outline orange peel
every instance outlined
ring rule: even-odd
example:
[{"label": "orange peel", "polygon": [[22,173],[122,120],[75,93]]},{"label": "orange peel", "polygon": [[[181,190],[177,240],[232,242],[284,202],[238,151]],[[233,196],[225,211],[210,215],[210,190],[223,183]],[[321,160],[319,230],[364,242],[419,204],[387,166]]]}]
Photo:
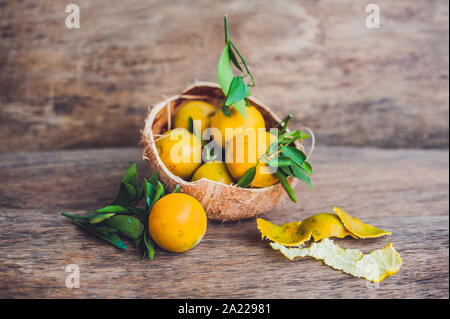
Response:
[{"label": "orange peel", "polygon": [[335,206],[333,209],[347,230],[352,234],[358,238],[364,239],[369,238],[376,238],[387,235],[391,235],[392,233],[388,231],[380,229],[370,225],[364,223],[358,219],[347,214],[341,209]]},{"label": "orange peel", "polygon": [[336,215],[329,213],[321,213],[308,218],[301,222],[301,226],[299,230],[306,233],[310,233],[313,238],[315,242],[323,239],[332,237],[339,238],[344,238],[347,236],[352,235],[344,227],[344,226],[340,220]]},{"label": "orange peel", "polygon": [[297,246],[308,241],[313,237],[314,241],[319,241],[323,239],[332,237],[341,238],[352,235],[352,233],[348,232],[341,221],[336,215],[329,213],[322,213],[310,217],[300,222],[300,221],[288,223],[278,226],[271,223],[260,218],[257,219],[257,226],[261,233],[263,239],[267,238],[273,241],[286,246]]},{"label": "orange peel", "polygon": [[[260,218],[257,218],[257,226],[261,233],[262,239],[267,238],[282,245],[289,246],[296,246],[300,244],[305,241],[305,236],[299,233],[298,230],[301,222],[296,222],[286,223],[280,226],[275,225],[270,222]],[[309,239],[310,235],[307,240]]]},{"label": "orange peel", "polygon": [[[291,260],[297,257],[312,257],[319,260],[332,267],[354,276],[365,278],[373,282],[379,282],[397,272],[401,267],[402,259],[391,243],[381,249],[377,249],[366,255],[356,249],[343,249],[328,238],[342,238],[350,236],[356,239],[375,238],[391,234],[392,233],[364,223],[358,219],[351,216],[338,207],[332,208],[336,214],[328,213],[317,214],[302,221],[292,222],[278,226],[261,218],[257,218],[257,226],[261,233],[262,239],[267,238],[272,241],[271,246],[274,250],[278,250],[286,257]],[[307,248],[302,246],[312,238],[314,242]]]},{"label": "orange peel", "polygon": [[364,223],[358,219],[351,216],[338,207],[333,207],[336,214],[328,213],[323,213],[312,216],[302,221],[291,222],[278,226],[261,218],[257,218],[257,226],[261,233],[262,239],[267,238],[285,246],[298,246],[308,241],[312,238],[316,242],[326,238],[344,238],[348,236],[358,239],[375,238],[387,235],[391,235],[391,232],[386,231]]}]

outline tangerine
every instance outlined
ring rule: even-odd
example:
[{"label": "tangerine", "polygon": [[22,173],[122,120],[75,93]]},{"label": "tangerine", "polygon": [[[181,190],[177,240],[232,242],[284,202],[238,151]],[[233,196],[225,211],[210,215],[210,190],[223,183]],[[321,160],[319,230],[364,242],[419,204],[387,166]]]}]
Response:
[{"label": "tangerine", "polygon": [[206,232],[207,224],[207,219],[205,211],[199,201],[189,195],[182,193],[173,193],[165,196],[158,200],[153,206],[149,215],[148,224],[150,235],[157,245],[166,250],[173,252],[184,252],[189,250],[196,246],[201,240]]}]

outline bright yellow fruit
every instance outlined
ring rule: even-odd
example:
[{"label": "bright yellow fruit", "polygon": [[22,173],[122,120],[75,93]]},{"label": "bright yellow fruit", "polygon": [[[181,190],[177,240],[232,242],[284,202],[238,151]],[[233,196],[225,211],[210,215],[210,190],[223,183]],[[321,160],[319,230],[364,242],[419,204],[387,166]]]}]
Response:
[{"label": "bright yellow fruit", "polygon": [[174,123],[175,127],[188,129],[188,119],[190,116],[194,120],[201,121],[199,126],[196,122],[194,124],[195,128],[199,130],[202,134],[204,130],[210,126],[211,117],[217,109],[210,104],[203,101],[189,101],[178,110],[175,116],[175,121]]},{"label": "bright yellow fruit", "polygon": [[[234,136],[232,140],[233,144],[227,148],[226,155],[227,168],[233,178],[237,181],[241,178],[248,169],[255,166],[257,161],[268,149],[271,143],[275,142],[275,137],[269,133],[264,131],[265,136],[263,138],[259,138],[261,131],[255,133],[255,130],[247,133],[241,133]],[[260,188],[269,186],[278,182],[278,178],[273,174],[273,170],[268,166],[262,162],[259,162],[257,166],[255,178],[250,185],[250,187],[256,187]]]},{"label": "bright yellow fruit", "polygon": [[[265,129],[265,122],[263,117],[259,111],[255,107],[251,106],[245,108],[247,120],[233,107],[230,107],[231,118],[226,116],[222,111],[218,111],[211,119],[211,128],[215,128],[219,130],[221,134],[221,138],[214,138],[215,142],[220,146],[225,147],[225,144],[230,141],[234,135],[226,136],[226,129],[239,129],[244,132],[247,129],[252,129],[256,131],[260,128]],[[214,135],[214,132],[211,134]]]},{"label": "bright yellow fruit", "polygon": [[213,161],[214,162],[209,162],[204,164],[197,169],[192,178],[192,181],[196,181],[204,178],[221,183],[229,185],[234,182],[227,169],[225,163],[221,162],[217,162]]},{"label": "bright yellow fruit", "polygon": [[190,178],[196,169],[201,165],[202,149],[202,144],[199,138],[190,133],[189,131],[183,128],[177,128],[163,134],[163,136],[158,138],[155,144],[161,159],[170,172],[186,180]]},{"label": "bright yellow fruit", "polygon": [[206,214],[201,204],[196,199],[189,195],[181,193],[172,193],[163,197],[156,202],[150,212],[148,222],[149,231],[150,235],[157,245],[166,250],[173,252],[184,252],[189,250],[196,246],[201,240],[206,232],[207,224],[207,219]]}]

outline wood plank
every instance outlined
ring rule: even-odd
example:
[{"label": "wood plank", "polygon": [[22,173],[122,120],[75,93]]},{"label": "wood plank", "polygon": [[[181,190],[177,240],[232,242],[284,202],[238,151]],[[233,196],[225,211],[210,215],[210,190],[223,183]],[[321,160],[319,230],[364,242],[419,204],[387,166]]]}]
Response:
[{"label": "wood plank", "polygon": [[[373,240],[339,240],[339,244],[346,248],[355,247],[367,252],[393,242],[405,262],[399,273],[376,286],[329,268],[318,261],[306,259],[291,262],[270,248],[267,242],[261,242],[254,219],[224,224],[210,221],[205,238],[198,247],[184,254],[174,254],[157,249],[155,261],[142,261],[133,247],[121,252],[77,228],[57,213],[62,210],[80,212],[107,204],[116,189],[120,177],[131,162],[138,161],[141,175],[150,175],[140,158],[140,150],[135,148],[80,151],[38,152],[7,154],[0,155],[0,268],[0,297],[76,297],[198,298],[213,297],[308,298],[448,298],[449,258],[449,236],[448,151],[360,149],[356,148],[319,148],[315,154],[313,163],[316,171],[313,181],[316,186],[315,191],[308,191],[302,186],[297,187],[296,194],[305,193],[301,204],[286,203],[265,218],[277,223],[302,219],[313,214],[330,210],[333,205],[338,205],[352,214],[372,224],[393,231],[392,237]],[[78,289],[65,289],[65,266],[74,263],[80,266],[82,286]]]},{"label": "wood plank", "polygon": [[0,1],[0,151],[74,148],[104,146],[135,146],[147,107],[162,100],[164,95],[176,94],[196,80],[216,81],[216,65],[223,43],[223,14],[229,13],[231,36],[249,62],[257,83],[254,95],[281,114],[294,113],[296,125],[306,125],[316,131],[321,145],[448,148],[449,121],[448,4],[447,0],[377,1],[381,9],[381,28],[368,30],[364,25],[366,2],[349,0],[331,1],[306,1],[290,0],[275,3],[269,0],[216,2],[204,1],[172,3],[158,0],[107,0],[85,1],[81,3],[81,29],[69,30],[64,27],[66,3],[54,0],[31,3],[24,1]]}]

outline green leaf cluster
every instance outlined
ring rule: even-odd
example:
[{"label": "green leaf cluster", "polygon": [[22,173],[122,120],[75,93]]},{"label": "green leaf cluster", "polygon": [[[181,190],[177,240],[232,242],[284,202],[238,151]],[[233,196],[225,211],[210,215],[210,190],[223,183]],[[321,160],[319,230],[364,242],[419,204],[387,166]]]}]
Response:
[{"label": "green leaf cluster", "polygon": [[[255,86],[255,81],[244,59],[235,45],[230,39],[228,31],[228,19],[226,15],[224,18],[225,34],[225,46],[222,52],[217,65],[217,78],[219,83],[226,98],[222,106],[222,111],[226,116],[231,117],[230,106],[232,106],[246,119],[245,107],[251,105],[246,98],[251,95],[249,88]],[[232,69],[233,64],[242,74],[242,76],[234,76]],[[249,79],[249,84],[244,81],[245,77]]]},{"label": "green leaf cluster", "polygon": [[[136,247],[140,249],[142,259],[148,258],[153,259],[155,251],[153,242],[148,231],[148,216],[153,206],[164,194],[164,190],[163,185],[159,182],[157,173],[153,174],[148,180],[144,179],[142,185],[138,187],[138,182],[136,164],[132,164],[121,180],[118,191],[110,205],[104,207],[93,211],[86,215],[78,215],[62,212],[61,215],[70,218],[74,224],[88,231],[97,237],[106,241],[118,248],[124,250],[127,248],[122,240],[121,236],[125,237],[133,241]],[[181,186],[177,185],[174,192],[179,192]],[[143,199],[145,204],[139,206]]]},{"label": "green leaf cluster", "polygon": [[255,166],[250,168],[246,172],[238,182],[238,186],[247,187],[251,184],[256,174],[256,168],[259,162],[266,163],[268,166],[276,168],[275,174],[292,201],[297,202],[296,196],[294,191],[288,182],[287,177],[297,178],[305,182],[311,188],[313,188],[312,183],[308,175],[312,176],[313,172],[311,164],[307,162],[307,157],[302,150],[298,149],[294,143],[299,140],[306,139],[311,136],[298,130],[289,133],[287,130],[292,115],[289,115],[274,127],[279,129],[279,133],[277,141],[270,145],[269,150],[259,158]]}]

